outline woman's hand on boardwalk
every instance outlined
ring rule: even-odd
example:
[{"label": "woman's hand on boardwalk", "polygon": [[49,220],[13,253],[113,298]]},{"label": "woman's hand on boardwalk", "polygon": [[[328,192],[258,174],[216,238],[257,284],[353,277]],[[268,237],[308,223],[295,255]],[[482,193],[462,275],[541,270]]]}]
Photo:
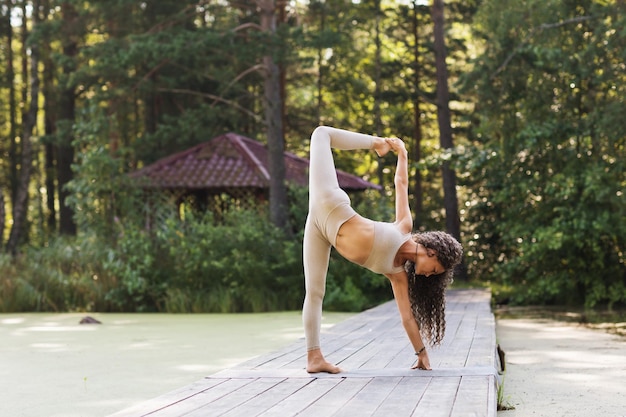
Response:
[{"label": "woman's hand on boardwalk", "polygon": [[412,369],[433,370],[430,366],[430,364],[427,351],[425,350],[419,354],[417,362],[412,368]]}]

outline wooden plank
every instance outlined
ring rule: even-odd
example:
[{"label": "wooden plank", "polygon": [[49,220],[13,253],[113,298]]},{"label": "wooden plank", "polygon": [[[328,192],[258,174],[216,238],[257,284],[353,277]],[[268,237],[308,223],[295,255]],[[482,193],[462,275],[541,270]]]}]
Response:
[{"label": "wooden plank", "polygon": [[290,378],[276,385],[261,395],[255,397],[238,407],[223,415],[223,417],[231,417],[244,416],[251,417],[261,413],[264,410],[268,409],[284,400],[311,382],[310,380],[299,378]]},{"label": "wooden plank", "polygon": [[306,357],[306,352],[303,342],[299,342],[283,349],[260,356],[238,365],[244,367],[275,368],[289,365],[300,360],[304,368],[304,361]]},{"label": "wooden plank", "polygon": [[225,382],[225,379],[204,379],[195,382],[189,385],[136,405],[130,407],[110,415],[110,417],[132,417],[143,416],[158,410],[163,409],[183,401],[189,398],[202,393]]},{"label": "wooden plank", "polygon": [[438,378],[433,378],[428,386],[416,408],[411,416],[445,417],[449,417],[452,409],[460,381],[462,377],[440,377]]},{"label": "wooden plank", "polygon": [[[407,335],[403,335],[401,336],[388,336],[379,342],[380,349],[371,357],[362,364],[361,368],[377,369],[389,367],[394,367],[390,365],[397,357],[402,355],[402,357],[398,359],[401,364],[406,364],[408,368],[411,364],[407,363],[416,358],[415,356],[403,355],[409,344]],[[408,361],[406,356],[408,356]]]},{"label": "wooden plank", "polygon": [[[395,355],[389,362],[386,366],[388,368],[406,368],[408,369],[415,364],[416,360],[414,349],[410,343],[407,336],[404,334],[404,343],[399,343],[398,347],[401,347]],[[434,358],[433,353],[433,349],[429,348],[428,347],[429,357],[431,360],[431,366]]]},{"label": "wooden plank", "polygon": [[259,416],[268,417],[279,417],[294,416],[300,413],[343,381],[340,377],[333,379],[314,379],[308,384],[287,398],[257,415]]},{"label": "wooden plank", "polygon": [[365,363],[366,363],[374,357],[379,355],[383,346],[376,338],[363,345],[359,348],[358,348],[349,356],[339,362],[336,362],[339,367],[344,371],[349,371],[363,367]]},{"label": "wooden plank", "polygon": [[182,401],[170,405],[145,415],[152,417],[177,417],[185,415],[214,401],[225,396],[250,383],[255,380],[243,379],[228,379],[208,390],[203,391]]},{"label": "wooden plank", "polygon": [[370,379],[366,378],[344,378],[341,382],[334,387],[321,398],[317,400],[299,414],[298,417],[310,417],[331,416],[355,396],[363,387],[369,383]]},{"label": "wooden plank", "polygon": [[333,417],[365,417],[372,416],[401,380],[399,377],[377,377],[370,379],[369,383],[365,386],[335,413]]},{"label": "wooden plank", "polygon": [[417,406],[432,379],[433,378],[413,378],[403,377],[399,383],[395,386],[393,390],[373,415],[373,417],[407,416],[411,415]]},{"label": "wooden plank", "polygon": [[303,369],[283,368],[276,369],[264,368],[255,368],[249,369],[234,368],[230,369],[226,369],[207,377],[209,379],[215,378],[222,379],[253,379],[266,377],[269,378],[314,378],[314,374],[310,374]]},{"label": "wooden plank", "polygon": [[475,376],[464,376],[461,380],[452,411],[451,417],[487,417],[488,411],[489,377]]},{"label": "wooden plank", "polygon": [[281,384],[286,380],[279,378],[260,378],[254,380],[250,383],[245,385],[240,388],[229,393],[210,403],[198,408],[191,412],[184,414],[187,417],[195,417],[218,416],[228,412],[235,412],[236,415],[245,415],[238,410],[241,408],[248,408],[243,406],[254,398],[262,398],[267,401],[267,392]]},{"label": "wooden plank", "polygon": [[496,344],[495,333],[495,320],[491,314],[491,317],[484,315],[478,319],[473,340],[472,346],[468,354],[467,364],[468,366],[481,365],[486,365],[495,366],[495,348]]},{"label": "wooden plank", "polygon": [[467,365],[467,357],[472,344],[472,339],[467,337],[459,337],[454,339],[445,346],[445,355],[442,355],[439,362],[436,365],[431,363],[431,366],[442,367],[461,367]]}]

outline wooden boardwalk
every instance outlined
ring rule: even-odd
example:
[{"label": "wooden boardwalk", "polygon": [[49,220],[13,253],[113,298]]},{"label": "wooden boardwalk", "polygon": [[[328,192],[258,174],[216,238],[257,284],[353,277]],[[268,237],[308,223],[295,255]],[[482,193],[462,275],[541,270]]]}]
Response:
[{"label": "wooden boardwalk", "polygon": [[445,339],[440,347],[428,350],[433,371],[409,369],[415,360],[414,352],[402,327],[395,303],[389,302],[354,316],[322,333],[322,347],[328,360],[339,365],[345,372],[336,375],[307,373],[304,368],[306,354],[303,340],[273,353],[255,358],[236,367],[219,372],[190,385],[117,413],[110,417],[127,417],[150,416],[158,417],[201,416],[265,416],[357,417],[368,416],[395,417],[422,416],[470,417],[478,416],[495,417],[497,413],[497,389],[498,381],[495,332],[495,320],[490,308],[490,292],[483,290],[450,290],[447,295],[447,327]]}]

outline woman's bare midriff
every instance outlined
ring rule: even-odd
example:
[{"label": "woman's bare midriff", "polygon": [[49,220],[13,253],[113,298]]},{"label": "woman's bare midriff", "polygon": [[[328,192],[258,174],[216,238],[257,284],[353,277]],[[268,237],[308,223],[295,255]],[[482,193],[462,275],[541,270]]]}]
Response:
[{"label": "woman's bare midriff", "polygon": [[340,228],[337,235],[335,248],[343,257],[351,261],[360,265],[366,262],[373,247],[374,229],[374,223],[370,220],[356,214],[344,223]]}]

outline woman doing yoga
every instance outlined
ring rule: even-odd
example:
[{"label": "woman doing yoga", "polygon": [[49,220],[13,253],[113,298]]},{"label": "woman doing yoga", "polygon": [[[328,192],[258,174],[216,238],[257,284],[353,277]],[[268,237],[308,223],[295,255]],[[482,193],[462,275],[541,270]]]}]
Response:
[{"label": "woman doing yoga", "polygon": [[[320,348],[320,330],[323,299],[331,246],[346,259],[387,277],[390,281],[403,326],[417,355],[417,362],[413,368],[431,369],[422,334],[431,345],[440,344],[445,330],[444,301],[444,289],[452,280],[452,270],[462,259],[462,246],[451,236],[443,232],[431,232],[411,234],[412,220],[408,200],[408,170],[407,151],[403,142],[397,138],[381,138],[320,125],[312,134],[310,148],[309,193],[309,212],[304,231],[303,254],[306,294],[303,307],[303,319],[307,349],[307,371],[311,373],[321,372],[338,373],[341,369],[325,360]],[[339,188],[331,147],[342,150],[372,149],[381,157],[390,151],[396,152],[398,157],[394,181],[396,193],[396,219],[393,224],[373,221],[359,215],[352,209],[348,195]]]}]

